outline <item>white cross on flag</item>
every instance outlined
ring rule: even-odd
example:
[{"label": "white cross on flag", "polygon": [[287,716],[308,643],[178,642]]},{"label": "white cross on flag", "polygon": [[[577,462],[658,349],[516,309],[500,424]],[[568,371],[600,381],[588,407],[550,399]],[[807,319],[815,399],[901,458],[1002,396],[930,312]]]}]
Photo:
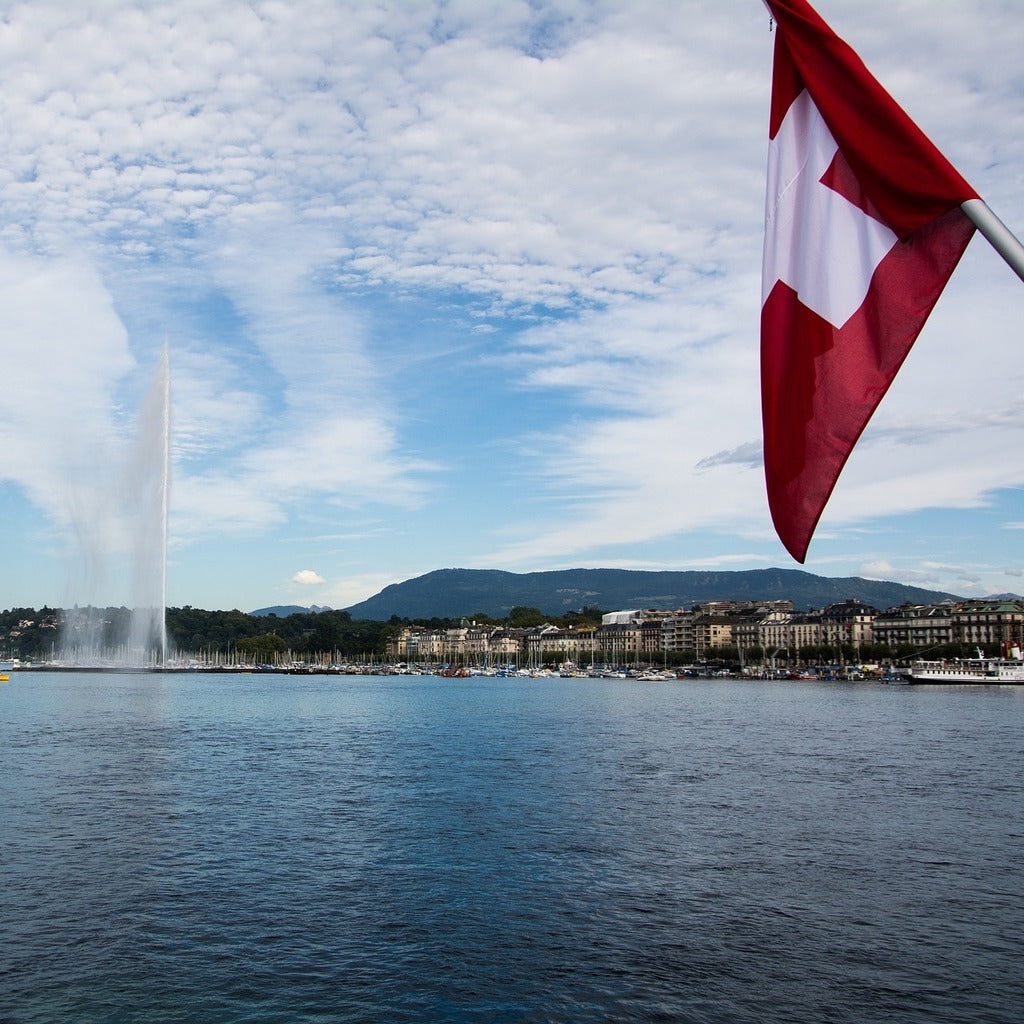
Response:
[{"label": "white cross on flag", "polygon": [[978,195],[870,74],[852,49],[840,40],[804,0],[765,0],[777,25],[771,105],[761,323],[762,411],[766,484],[772,517],[780,539],[796,560],[803,563],[812,534],[848,456],[912,346],[972,236],[974,226],[959,206]]}]

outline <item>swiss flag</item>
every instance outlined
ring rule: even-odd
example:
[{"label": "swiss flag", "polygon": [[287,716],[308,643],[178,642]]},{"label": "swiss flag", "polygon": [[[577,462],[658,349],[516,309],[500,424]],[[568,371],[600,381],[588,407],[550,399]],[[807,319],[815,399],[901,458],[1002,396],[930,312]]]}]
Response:
[{"label": "swiss flag", "polygon": [[959,206],[977,194],[870,74],[857,56],[803,0],[765,0],[777,25],[771,105],[761,323],[762,411],[766,483],[771,514],[780,539],[796,560],[803,563],[811,537],[848,456],[912,346],[975,230]]}]

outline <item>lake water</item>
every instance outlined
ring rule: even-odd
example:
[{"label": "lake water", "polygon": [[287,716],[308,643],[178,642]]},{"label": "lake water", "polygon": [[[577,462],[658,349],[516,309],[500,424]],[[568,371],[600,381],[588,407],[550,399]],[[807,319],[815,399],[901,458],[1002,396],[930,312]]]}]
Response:
[{"label": "lake water", "polygon": [[7,1024],[81,1022],[340,1024],[344,1022],[851,1022],[1018,1022],[1024,998],[1024,688],[954,688],[741,681],[513,680],[368,677],[14,673],[0,691],[0,1019]]}]

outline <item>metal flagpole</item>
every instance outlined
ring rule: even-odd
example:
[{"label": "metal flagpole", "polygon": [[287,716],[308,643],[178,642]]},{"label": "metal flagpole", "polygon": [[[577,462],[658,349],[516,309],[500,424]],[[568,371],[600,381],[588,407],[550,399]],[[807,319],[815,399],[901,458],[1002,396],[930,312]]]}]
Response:
[{"label": "metal flagpole", "polygon": [[1024,246],[981,199],[971,199],[961,204],[961,209],[1019,277],[1024,281]]}]

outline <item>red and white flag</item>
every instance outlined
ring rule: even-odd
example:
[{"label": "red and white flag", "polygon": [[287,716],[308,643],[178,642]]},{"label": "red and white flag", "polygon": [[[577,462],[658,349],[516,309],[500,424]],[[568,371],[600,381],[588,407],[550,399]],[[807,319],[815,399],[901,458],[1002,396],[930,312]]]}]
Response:
[{"label": "red and white flag", "polygon": [[796,560],[803,563],[812,534],[848,456],[907,355],[975,230],[959,206],[977,194],[869,73],[861,61],[804,0],[765,0],[776,23],[770,130],[761,324],[762,410],[766,483],[772,517],[780,539]]}]

